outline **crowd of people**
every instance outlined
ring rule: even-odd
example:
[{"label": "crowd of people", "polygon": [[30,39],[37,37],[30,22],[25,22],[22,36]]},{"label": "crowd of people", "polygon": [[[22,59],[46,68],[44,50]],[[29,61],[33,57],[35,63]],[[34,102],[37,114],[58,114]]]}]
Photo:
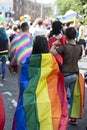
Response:
[{"label": "crowd of people", "polygon": [[[86,56],[86,48],[85,31],[85,27],[81,21],[78,27],[69,25],[68,27],[63,25],[60,21],[54,20],[56,21],[50,21],[49,24],[43,22],[42,18],[38,18],[34,23],[30,24],[26,22],[11,24],[6,24],[0,23],[0,56],[1,62],[0,75],[2,76],[2,80],[5,80],[6,70],[6,62],[8,59],[10,63],[9,65],[9,69],[11,73],[18,73],[18,79],[19,95],[17,107],[15,112],[12,126],[12,130],[22,130],[29,129],[33,130],[38,129],[44,130],[46,126],[48,126],[47,130],[52,130],[50,129],[59,130],[66,130],[68,123],[76,125],[78,119],[83,117],[84,104],[85,90],[85,84],[87,73],[85,73],[85,78],[79,71],[78,61],[83,57],[81,56]],[[78,99],[76,96],[79,94]],[[4,124],[1,130],[3,130]],[[5,115],[2,117],[5,118]],[[5,124],[5,119],[4,122]]]}]

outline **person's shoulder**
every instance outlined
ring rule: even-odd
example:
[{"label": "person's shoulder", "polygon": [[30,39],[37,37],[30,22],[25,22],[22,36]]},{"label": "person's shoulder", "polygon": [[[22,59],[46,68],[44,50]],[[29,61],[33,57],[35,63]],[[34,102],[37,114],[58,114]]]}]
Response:
[{"label": "person's shoulder", "polygon": [[67,47],[71,45],[68,43],[67,44],[63,44],[62,46],[66,46]]},{"label": "person's shoulder", "polygon": [[48,43],[52,44],[53,42],[57,41],[57,38],[54,36],[53,36],[49,38]]},{"label": "person's shoulder", "polygon": [[60,40],[62,44],[66,44],[66,36],[64,35],[62,35],[60,39]]},{"label": "person's shoulder", "polygon": [[76,43],[76,46],[80,49],[82,49],[82,46],[81,45],[77,45]]},{"label": "person's shoulder", "polygon": [[34,36],[32,34],[28,33],[23,33],[19,35],[19,39],[21,40],[28,39],[33,39]]},{"label": "person's shoulder", "polygon": [[49,40],[56,39],[57,39],[54,35],[53,36],[49,38]]},{"label": "person's shoulder", "polygon": [[72,47],[73,47],[73,45],[69,43],[65,44],[62,44],[61,46],[66,49],[68,49]]},{"label": "person's shoulder", "polygon": [[11,34],[9,37],[11,43],[12,41],[15,36],[15,34]]},{"label": "person's shoulder", "polygon": [[16,42],[20,39],[20,35],[16,34],[14,35],[13,36],[11,42],[11,44],[16,43],[18,43]]},{"label": "person's shoulder", "polygon": [[19,39],[20,38],[20,34],[15,34],[14,37],[15,40],[16,38]]}]

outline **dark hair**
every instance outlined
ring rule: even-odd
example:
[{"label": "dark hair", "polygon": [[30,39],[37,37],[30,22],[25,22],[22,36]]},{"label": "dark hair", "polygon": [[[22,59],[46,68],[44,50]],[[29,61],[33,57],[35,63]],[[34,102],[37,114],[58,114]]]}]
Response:
[{"label": "dark hair", "polygon": [[20,30],[21,27],[19,23],[17,26],[17,28]]},{"label": "dark hair", "polygon": [[33,46],[33,50],[32,54],[36,54],[47,53],[49,52],[47,38],[46,37],[41,35],[42,36],[39,35],[35,37]]},{"label": "dark hair", "polygon": [[74,27],[70,27],[66,29],[65,34],[67,38],[71,40],[71,39],[75,39],[76,35],[76,31]]},{"label": "dark hair", "polygon": [[17,29],[17,26],[14,26],[13,29],[15,31],[17,31],[18,27]]},{"label": "dark hair", "polygon": [[38,25],[42,26],[41,25],[44,23],[42,21],[38,21]]},{"label": "dark hair", "polygon": [[80,21],[80,24],[83,24],[83,21]]},{"label": "dark hair", "polygon": [[26,31],[29,30],[29,26],[27,22],[23,22],[21,25],[21,28],[24,33]]},{"label": "dark hair", "polygon": [[63,27],[62,23],[59,21],[54,21],[52,24],[52,26],[53,34],[56,35],[60,34],[61,31]]},{"label": "dark hair", "polygon": [[65,26],[69,27],[71,23],[72,22],[69,22],[65,24],[67,25]]}]

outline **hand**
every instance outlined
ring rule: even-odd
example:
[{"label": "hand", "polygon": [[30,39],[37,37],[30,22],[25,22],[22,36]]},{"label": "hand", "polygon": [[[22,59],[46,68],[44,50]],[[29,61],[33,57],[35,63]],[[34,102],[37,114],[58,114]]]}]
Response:
[{"label": "hand", "polygon": [[57,45],[62,43],[60,41],[56,41],[51,45]]}]

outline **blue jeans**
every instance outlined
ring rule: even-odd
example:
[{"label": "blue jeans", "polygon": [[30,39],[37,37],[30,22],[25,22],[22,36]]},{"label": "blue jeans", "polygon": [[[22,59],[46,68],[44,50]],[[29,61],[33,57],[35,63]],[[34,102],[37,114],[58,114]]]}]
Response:
[{"label": "blue jeans", "polygon": [[[64,76],[64,82],[65,82],[66,93],[68,91],[69,92],[69,98],[73,94],[74,86],[75,86],[75,82],[76,82],[78,76],[77,74],[71,74],[72,75]],[[69,90],[69,91],[68,90]]]},{"label": "blue jeans", "polygon": [[2,58],[1,62],[2,61],[1,65],[0,69],[1,67],[2,78],[4,78],[6,73],[6,58],[4,57],[2,57]]}]

